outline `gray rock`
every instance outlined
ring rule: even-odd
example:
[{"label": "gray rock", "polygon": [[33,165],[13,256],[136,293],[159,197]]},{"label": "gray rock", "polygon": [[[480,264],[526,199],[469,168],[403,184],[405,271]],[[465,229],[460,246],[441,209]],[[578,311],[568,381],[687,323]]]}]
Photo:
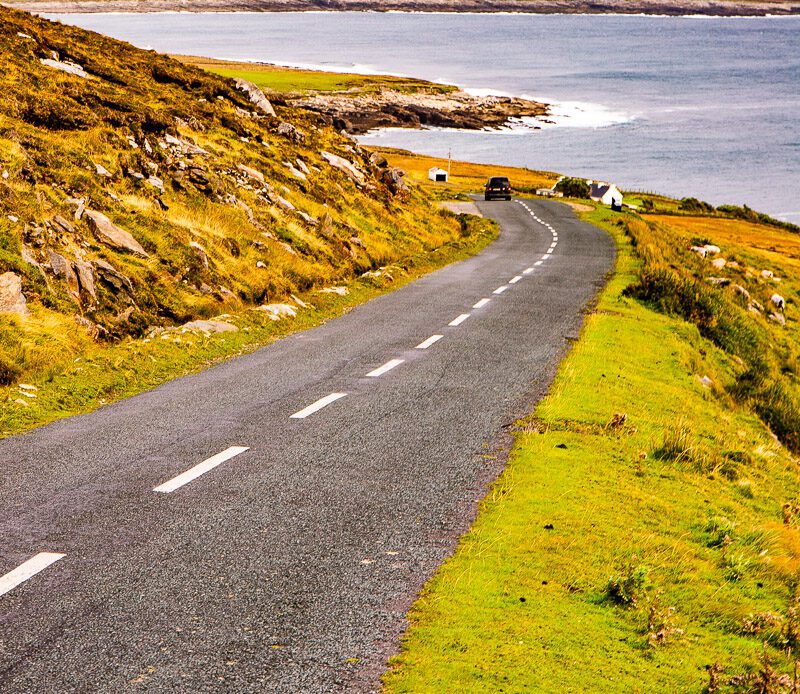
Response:
[{"label": "gray rock", "polygon": [[80,286],[78,278],[70,262],[63,256],[55,252],[51,249],[48,249],[49,264],[56,277],[65,281],[67,285],[68,293],[77,301],[80,295]]},{"label": "gray rock", "polygon": [[318,224],[319,220],[302,211],[297,211],[298,216],[311,226],[315,226]]},{"label": "gray rock", "polygon": [[333,221],[332,217],[330,213],[326,212],[321,219],[318,225],[318,231],[320,235],[326,238],[331,238],[333,235]]},{"label": "gray rock", "polygon": [[729,285],[732,281],[728,278],[718,277],[708,277],[707,280],[710,284],[717,286],[725,286]]},{"label": "gray rock", "polygon": [[40,61],[43,65],[80,77],[93,80],[97,78],[87,72],[78,64],[66,61],[63,62],[52,58],[47,59],[40,59]]},{"label": "gray rock", "polygon": [[94,163],[97,175],[108,178],[112,178],[112,174],[101,164],[97,163]]},{"label": "gray rock", "polygon": [[93,269],[90,263],[82,261],[75,261],[73,265],[74,268],[77,273],[81,289],[90,296],[93,301],[97,300]]},{"label": "gray rock", "polygon": [[206,251],[202,245],[194,241],[190,241],[189,245],[194,251],[198,258],[206,269],[209,267],[209,262],[208,257]]},{"label": "gray rock", "polygon": [[247,94],[251,102],[265,114],[272,117],[277,117],[273,107],[261,89],[253,83],[247,80],[240,78],[234,79],[237,89]]},{"label": "gray rock", "polygon": [[324,160],[328,162],[333,167],[343,172],[355,182],[360,184],[364,183],[365,179],[364,174],[356,168],[354,164],[344,158],[329,152],[322,150],[320,154]]},{"label": "gray rock", "polygon": [[23,317],[30,315],[26,300],[22,291],[22,284],[20,276],[12,272],[7,272],[0,275],[0,313],[14,313]]},{"label": "gray rock", "polygon": [[242,164],[237,164],[237,168],[248,176],[262,183],[265,183],[265,179],[264,174],[257,170]]},{"label": "gray rock", "polygon": [[734,293],[740,296],[747,301],[750,301],[751,296],[748,290],[742,286],[738,284],[732,284],[731,287]]},{"label": "gray rock", "polygon": [[182,328],[187,331],[194,331],[208,333],[230,332],[234,332],[238,331],[238,327],[224,321],[216,320],[196,320],[185,324]]},{"label": "gray rock", "polygon": [[388,167],[388,162],[386,158],[381,154],[377,152],[371,152],[369,159],[370,163],[374,166],[381,169]]},{"label": "gray rock", "polygon": [[283,122],[278,125],[277,133],[297,143],[302,143],[305,139],[305,135],[293,125],[287,122]]},{"label": "gray rock", "polygon": [[775,292],[770,299],[771,303],[777,308],[782,310],[785,309],[785,298]]},{"label": "gray rock", "polygon": [[70,234],[74,234],[75,230],[71,223],[61,216],[56,214],[50,221],[54,228],[63,233]]},{"label": "gray rock", "polygon": [[151,176],[147,178],[147,183],[158,190],[159,192],[164,193],[164,185],[163,180],[155,176]]},{"label": "gray rock", "polygon": [[279,304],[270,304],[259,306],[255,310],[261,311],[267,313],[270,319],[276,321],[282,318],[294,318],[297,314],[296,307],[286,304],[277,303]]},{"label": "gray rock", "polygon": [[787,325],[785,317],[781,314],[777,313],[770,313],[768,317],[770,320],[783,326]]},{"label": "gray rock", "polygon": [[124,290],[131,294],[133,293],[133,287],[130,279],[120,272],[110,264],[103,260],[99,259],[94,261],[93,266],[99,278],[106,283],[118,291]]},{"label": "gray rock", "polygon": [[114,224],[103,214],[99,212],[90,210],[85,210],[84,215],[90,228],[93,232],[99,241],[113,248],[131,252],[142,257],[150,257],[147,253],[135,238],[128,232]]}]

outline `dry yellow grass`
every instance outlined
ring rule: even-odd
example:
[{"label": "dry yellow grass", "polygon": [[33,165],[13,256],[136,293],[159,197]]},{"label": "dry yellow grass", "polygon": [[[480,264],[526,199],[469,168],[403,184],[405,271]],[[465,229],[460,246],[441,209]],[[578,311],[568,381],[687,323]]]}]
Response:
[{"label": "dry yellow grass", "polygon": [[734,246],[762,252],[768,258],[795,268],[800,268],[800,236],[774,227],[740,220],[700,216],[648,215],[647,219],[663,224],[687,237],[705,237],[711,239],[720,246]]},{"label": "dry yellow grass", "polygon": [[428,170],[435,166],[448,170],[448,159],[415,154],[402,150],[387,148],[369,148],[384,155],[391,164],[406,171],[408,180],[422,186],[456,193],[480,192],[489,176],[507,176],[515,189],[531,190],[544,187],[552,187],[560,176],[556,173],[519,168],[459,161],[452,161],[450,168],[450,181],[446,184],[432,182],[428,178]]}]

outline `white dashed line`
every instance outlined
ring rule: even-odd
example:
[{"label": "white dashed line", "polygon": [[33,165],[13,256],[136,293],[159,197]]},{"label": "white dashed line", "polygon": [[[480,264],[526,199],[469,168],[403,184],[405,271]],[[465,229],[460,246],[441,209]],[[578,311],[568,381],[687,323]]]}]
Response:
[{"label": "white dashed line", "polygon": [[523,276],[524,275],[528,275],[535,271],[533,267],[529,267],[522,271]]},{"label": "white dashed line", "polygon": [[545,253],[545,255],[549,255],[552,254],[553,250],[553,248],[549,248]]},{"label": "white dashed line", "polygon": [[43,552],[35,555],[13,570],[0,577],[0,596],[4,595],[43,570],[67,555],[57,553]]},{"label": "white dashed line", "polygon": [[535,266],[539,266],[542,265],[543,260],[539,260],[534,263]]},{"label": "white dashed line", "polygon": [[506,291],[509,287],[507,285],[503,285],[494,290],[493,294],[499,295]]},{"label": "white dashed line", "polygon": [[230,459],[248,450],[248,447],[233,446],[209,458],[172,479],[154,488],[153,492],[170,493],[185,485]]},{"label": "white dashed line", "polygon": [[522,280],[522,276],[520,275],[518,275],[509,280],[509,284],[515,284]]},{"label": "white dashed line", "polygon": [[320,410],[339,399],[345,397],[348,393],[332,393],[329,395],[324,397],[312,404],[290,416],[290,418],[303,419]]},{"label": "white dashed line", "polygon": [[554,249],[557,245],[557,242],[553,242],[550,247],[550,249]]},{"label": "white dashed line", "polygon": [[489,298],[483,298],[476,302],[473,306],[474,309],[477,309],[481,308],[491,302]]},{"label": "white dashed line", "polygon": [[467,319],[471,316],[468,313],[466,314],[462,314],[457,317],[451,321],[448,325],[451,327],[457,327]]},{"label": "white dashed line", "polygon": [[416,349],[427,349],[438,341],[443,338],[443,335],[437,334],[433,335],[418,345],[417,344]]},{"label": "white dashed line", "polygon": [[402,359],[392,359],[381,366],[369,372],[366,376],[369,377],[375,378],[380,376],[395,368],[405,361]]}]

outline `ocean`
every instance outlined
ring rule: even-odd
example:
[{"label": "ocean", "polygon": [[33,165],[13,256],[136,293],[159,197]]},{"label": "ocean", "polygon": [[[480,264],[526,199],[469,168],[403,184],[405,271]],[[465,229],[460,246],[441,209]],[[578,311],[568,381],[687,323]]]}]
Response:
[{"label": "ocean", "polygon": [[659,192],[676,197],[693,196],[715,204],[742,204],[800,224],[800,17],[730,18],[584,15],[360,13],[308,13],[121,14],[51,15],[47,17],[104,33],[146,48],[225,59],[271,62],[330,70],[409,75],[458,85],[476,93],[498,93],[525,96],[552,103],[553,123],[521,123],[509,130],[489,132],[387,130],[363,136],[362,141],[458,159],[550,170],[613,182],[623,189]]}]

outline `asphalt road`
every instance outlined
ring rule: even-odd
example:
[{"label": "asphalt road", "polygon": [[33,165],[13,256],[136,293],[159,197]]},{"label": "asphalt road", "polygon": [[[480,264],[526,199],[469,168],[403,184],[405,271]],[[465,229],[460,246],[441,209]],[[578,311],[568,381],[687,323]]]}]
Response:
[{"label": "asphalt road", "polygon": [[[537,201],[479,203],[483,211],[501,222],[502,237],[479,255],[438,271],[313,330],[292,336],[261,350],[108,407],[0,442],[0,690],[4,692],[319,692],[376,690],[388,657],[397,650],[405,614],[419,589],[453,548],[474,517],[476,504],[500,469],[508,446],[507,426],[529,410],[546,389],[581,322],[584,310],[613,264],[613,243],[602,231],[576,220],[567,206]],[[207,460],[191,477],[173,479]]]}]

